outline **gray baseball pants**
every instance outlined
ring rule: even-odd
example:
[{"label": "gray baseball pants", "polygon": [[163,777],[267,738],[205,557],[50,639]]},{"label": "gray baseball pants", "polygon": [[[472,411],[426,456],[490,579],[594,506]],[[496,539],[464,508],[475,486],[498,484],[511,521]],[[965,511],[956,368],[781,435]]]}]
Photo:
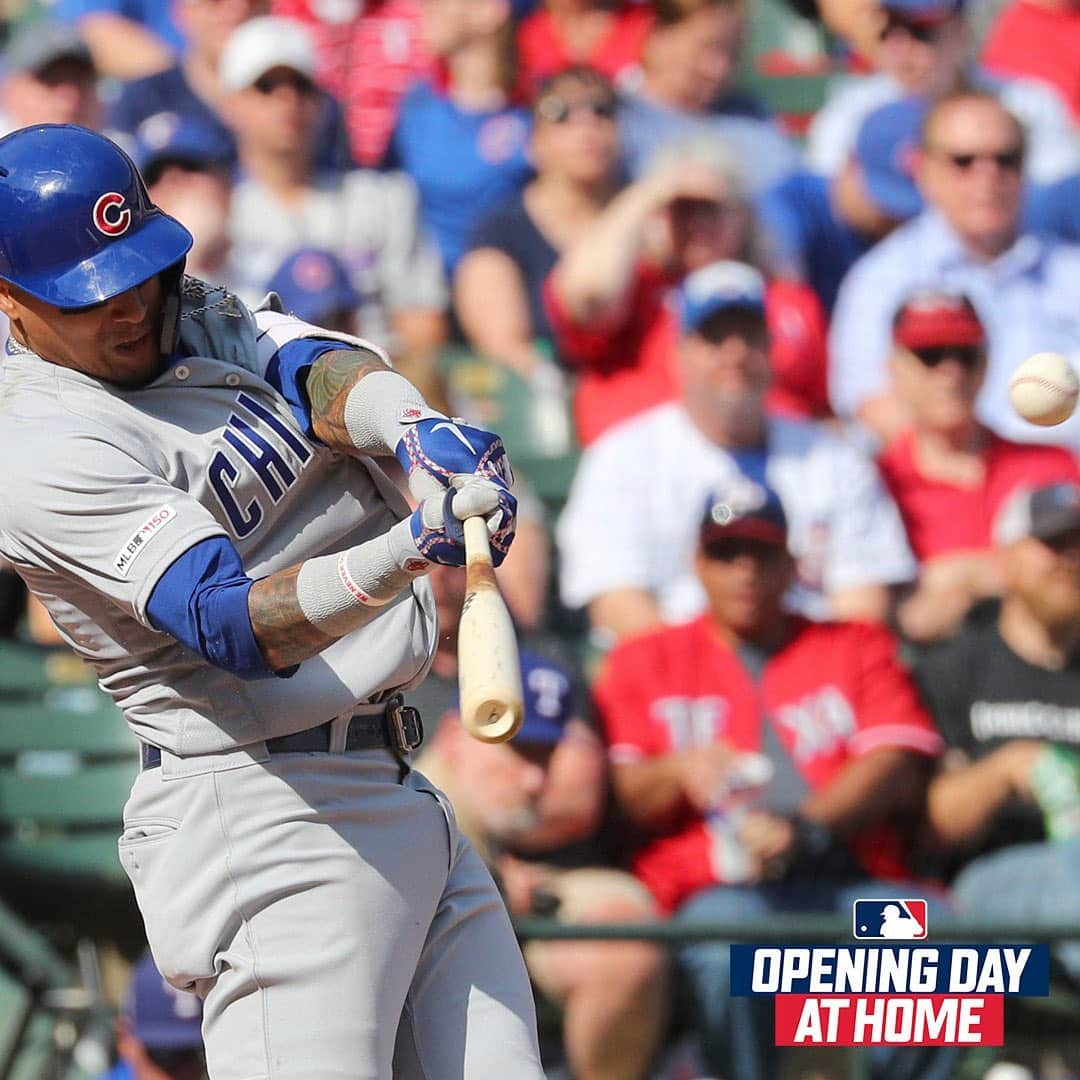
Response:
[{"label": "gray baseball pants", "polygon": [[169,981],[204,998],[204,1037],[211,1080],[541,1080],[532,995],[522,958],[501,898],[480,858],[458,831],[446,798],[415,770],[399,782],[399,766],[387,750],[270,755],[260,746],[191,760],[163,754],[162,765],[139,774],[126,807],[119,853],[136,893],[155,961]]}]

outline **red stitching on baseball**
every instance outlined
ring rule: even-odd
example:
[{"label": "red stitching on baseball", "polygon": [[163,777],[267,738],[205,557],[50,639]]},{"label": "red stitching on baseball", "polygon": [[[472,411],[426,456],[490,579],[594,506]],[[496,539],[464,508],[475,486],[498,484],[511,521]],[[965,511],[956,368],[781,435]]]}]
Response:
[{"label": "red stitching on baseball", "polygon": [[1078,387],[1069,388],[1056,383],[1042,376],[1030,375],[1015,376],[1010,384],[1011,388],[1027,383],[1031,383],[1047,389],[1059,392],[1068,397],[1076,397],[1078,393]]}]

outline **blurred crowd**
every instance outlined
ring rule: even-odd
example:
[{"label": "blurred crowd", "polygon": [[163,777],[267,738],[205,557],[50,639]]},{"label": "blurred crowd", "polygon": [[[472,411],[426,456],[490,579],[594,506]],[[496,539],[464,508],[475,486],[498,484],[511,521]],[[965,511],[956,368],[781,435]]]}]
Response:
[{"label": "blurred crowd", "polygon": [[[153,200],[194,234],[187,270],[256,304],[270,290],[301,319],[378,342],[436,406],[503,430],[518,471],[522,524],[500,580],[522,635],[526,718],[514,742],[492,747],[466,737],[455,715],[460,574],[434,571],[443,634],[431,677],[416,693],[430,735],[417,765],[446,790],[516,913],[577,922],[768,918],[774,912],[847,912],[852,897],[925,896],[936,911],[1038,925],[1080,919],[1080,414],[1053,428],[1022,421],[1007,400],[1010,374],[1031,353],[1053,350],[1080,364],[1080,3],[1074,0],[764,0],[60,0],[7,5],[0,65],[0,133],[36,123],[79,123],[115,137],[141,168]],[[768,1016],[727,995],[727,946],[707,941],[669,952],[644,942],[529,941],[524,951],[566,1075],[588,1080],[699,1073],[748,1080],[778,1075]],[[750,31],[764,9],[822,45],[815,55],[749,52]],[[948,1077],[956,1062],[948,1052],[894,1051],[873,1062],[875,1077]],[[825,91],[799,115],[770,109],[767,80],[796,74]],[[138,1018],[120,1027],[120,1048],[136,1079],[159,1078],[138,1055]],[[1060,979],[1080,981],[1080,944],[1056,950]],[[698,1066],[676,1060],[687,1038]]]}]

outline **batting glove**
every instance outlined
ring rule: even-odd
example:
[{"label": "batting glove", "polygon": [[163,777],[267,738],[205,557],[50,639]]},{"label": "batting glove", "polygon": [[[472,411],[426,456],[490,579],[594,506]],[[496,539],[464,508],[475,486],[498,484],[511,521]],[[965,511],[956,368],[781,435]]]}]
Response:
[{"label": "batting glove", "polygon": [[442,416],[422,418],[411,425],[396,447],[396,457],[408,476],[409,488],[417,502],[445,491],[456,474],[469,474],[497,481],[507,488],[513,485],[513,473],[501,438],[496,434],[471,425],[459,418],[449,419]]},{"label": "batting glove", "polygon": [[450,486],[442,495],[426,498],[410,517],[410,528],[416,549],[423,558],[442,565],[465,566],[464,518],[482,516],[487,522],[493,565],[501,564],[513,540],[516,524],[516,499],[500,481],[472,475],[458,475],[450,477]]}]

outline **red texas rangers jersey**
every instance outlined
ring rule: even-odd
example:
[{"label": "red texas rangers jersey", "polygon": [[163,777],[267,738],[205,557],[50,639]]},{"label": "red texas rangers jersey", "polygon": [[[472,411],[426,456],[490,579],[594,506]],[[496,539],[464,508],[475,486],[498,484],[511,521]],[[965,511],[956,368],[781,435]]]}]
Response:
[{"label": "red texas rangers jersey", "polygon": [[[779,743],[811,791],[829,784],[850,760],[882,747],[900,747],[931,756],[940,752],[942,743],[911,682],[896,660],[896,640],[884,629],[864,623],[814,623],[792,618],[790,640],[766,661],[760,681],[756,683],[735,652],[714,630],[707,615],[687,624],[666,628],[626,641],[612,652],[594,691],[615,766],[723,740],[742,751],[760,751],[763,723],[772,723]],[[710,854],[711,842],[703,817],[688,804],[667,829],[647,840],[635,856],[635,871],[666,909],[671,911],[693,892],[719,882]],[[851,845],[862,866],[875,876],[905,876],[899,837],[890,829],[881,825],[857,836]]]}]

